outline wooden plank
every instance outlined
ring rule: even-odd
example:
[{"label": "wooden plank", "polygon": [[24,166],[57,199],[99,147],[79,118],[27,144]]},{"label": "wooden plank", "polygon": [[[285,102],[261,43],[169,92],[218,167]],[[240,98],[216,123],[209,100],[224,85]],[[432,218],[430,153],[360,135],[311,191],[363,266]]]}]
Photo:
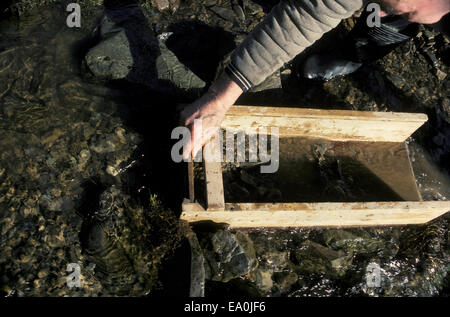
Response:
[{"label": "wooden plank", "polygon": [[[324,202],[323,195],[326,191],[331,190],[328,202],[342,201],[336,195],[335,188],[343,189],[346,194],[354,197],[354,202],[369,201],[422,201],[421,196],[418,189],[409,157],[406,144],[397,142],[345,142],[325,141],[321,139],[297,137],[293,138],[279,138],[279,165],[276,174],[272,176],[272,181],[275,187],[280,190],[284,202]],[[320,159],[325,160],[321,165]],[[343,180],[342,184],[338,179]]]},{"label": "wooden plank", "polygon": [[221,151],[220,143],[220,139],[218,137],[214,137],[203,147],[203,160],[205,176],[207,208],[208,211],[217,210],[224,210],[225,204],[224,198],[223,181],[221,165],[221,161],[217,159],[216,155]]},{"label": "wooden plank", "polygon": [[407,145],[404,143],[387,143],[381,142],[366,144],[358,144],[357,151],[353,149],[353,145],[348,142],[334,146],[333,150],[336,156],[344,156],[351,152],[355,160],[362,164],[372,173],[387,185],[405,201],[421,201],[422,199],[416,183],[415,177],[409,157]]},{"label": "wooden plank", "polygon": [[343,227],[366,226],[422,224],[430,221],[450,211],[450,201],[429,201],[427,202],[378,202],[356,203],[281,203],[277,204],[257,203],[227,203],[224,211],[211,212],[193,208],[182,212],[181,219],[191,222],[196,222],[209,220],[218,223],[226,223],[232,228],[253,228],[270,227],[277,228],[300,227]]},{"label": "wooden plank", "polygon": [[329,118],[338,118],[360,120],[396,121],[412,121],[423,122],[427,121],[427,115],[420,113],[410,113],[388,112],[361,111],[353,110],[336,110],[316,109],[292,107],[275,107],[257,106],[235,105],[229,109],[227,113],[231,115],[248,116],[263,116],[282,117],[305,118],[314,118],[318,119]]},{"label": "wooden plank", "polygon": [[426,114],[381,112],[313,109],[274,107],[236,106],[232,106],[228,112],[222,124],[222,128],[234,131],[244,131],[248,133],[254,133],[256,128],[278,128],[280,136],[306,136],[338,141],[370,141],[403,142],[427,120]]},{"label": "wooden plank", "polygon": [[193,202],[195,201],[195,197],[194,178],[194,163],[192,159],[188,162],[188,178],[189,194],[189,198],[191,202]]}]

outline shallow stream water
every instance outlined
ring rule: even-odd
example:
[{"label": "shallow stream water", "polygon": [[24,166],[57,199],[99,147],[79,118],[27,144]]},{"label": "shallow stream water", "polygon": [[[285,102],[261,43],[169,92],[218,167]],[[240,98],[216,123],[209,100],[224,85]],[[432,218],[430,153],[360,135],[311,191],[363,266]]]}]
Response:
[{"label": "shallow stream water", "polygon": [[[170,243],[178,240],[176,222],[172,226],[160,224],[150,232],[148,220],[155,214],[158,221],[176,221],[176,215],[164,212],[153,194],[166,186],[160,176],[168,177],[174,170],[163,165],[172,163],[164,157],[170,138],[170,122],[176,104],[168,98],[163,109],[156,96],[147,96],[145,87],[127,87],[126,83],[116,86],[97,81],[84,70],[82,61],[87,51],[95,42],[97,25],[103,13],[103,8],[84,9],[82,28],[67,28],[65,4],[57,4],[36,11],[32,14],[0,21],[0,191],[1,245],[0,270],[2,277],[2,292],[7,295],[61,296],[66,295],[143,295],[156,287],[155,263],[175,246]],[[85,286],[82,290],[66,288],[66,268],[69,263],[80,263]],[[147,132],[153,150],[142,139]],[[177,195],[177,186],[171,186],[172,192],[167,195]],[[158,120],[169,122],[162,128]],[[152,193],[146,187],[153,182]],[[118,217],[103,221],[108,216]],[[154,158],[149,162],[147,155]],[[159,231],[168,229],[166,234]]]},{"label": "shallow stream water", "polygon": [[[183,196],[183,181],[174,183],[174,177],[184,176],[184,167],[170,162],[170,130],[174,120],[176,103],[173,98],[153,95],[143,87],[98,82],[86,73],[82,61],[87,49],[95,43],[95,29],[102,13],[101,7],[84,11],[81,29],[67,27],[65,5],[55,5],[18,18],[0,21],[0,221],[1,227],[0,256],[1,292],[6,295],[144,295],[158,287],[155,269],[148,263],[159,263],[165,254],[178,247],[179,233],[175,218]],[[250,232],[258,262],[258,269],[245,278],[222,284],[207,284],[207,294],[231,293],[237,289],[252,295],[254,288],[259,295],[285,296],[374,295],[395,296],[448,294],[448,272],[450,263],[449,217],[445,216],[426,225],[409,227],[337,230],[306,230]],[[353,200],[355,194],[343,184],[341,170],[353,166],[351,162],[338,163],[324,151],[312,147],[308,153],[317,170],[307,167],[319,187],[328,190],[305,193],[304,200],[327,201],[330,194],[337,201]],[[409,153],[419,189],[424,200],[450,200],[450,182],[446,173],[430,158],[423,146],[411,140]],[[76,292],[65,287],[66,265],[73,262],[85,265],[83,273],[87,288]],[[374,288],[366,285],[368,263],[377,263],[381,271],[381,286]],[[386,188],[384,197],[376,196],[367,185],[363,190],[367,197],[362,200],[400,200],[397,194]],[[275,183],[270,185],[275,198],[283,186],[293,188],[291,183]],[[316,244],[324,245],[336,261],[331,263]],[[122,219],[107,222],[94,219],[111,214]],[[154,202],[152,193],[157,193],[163,202],[162,206]],[[92,215],[99,207],[109,212],[104,215]],[[105,239],[104,231],[116,236],[114,240]],[[124,232],[117,232],[117,224],[123,225]],[[328,173],[320,176],[320,166]],[[287,193],[285,199],[297,198]],[[114,203],[114,199],[121,200],[120,206]],[[149,199],[152,207],[159,207],[148,210]],[[170,208],[175,212],[161,212]],[[282,173],[290,174],[287,167]]]}]

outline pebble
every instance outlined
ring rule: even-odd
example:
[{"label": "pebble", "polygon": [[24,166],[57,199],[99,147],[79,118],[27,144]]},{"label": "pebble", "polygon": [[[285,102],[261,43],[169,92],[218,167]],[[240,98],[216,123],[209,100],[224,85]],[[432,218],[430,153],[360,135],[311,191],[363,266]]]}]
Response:
[{"label": "pebble", "polygon": [[255,275],[256,277],[256,283],[261,291],[266,292],[272,291],[271,290],[273,286],[272,274],[270,271],[266,270],[257,270]]},{"label": "pebble", "polygon": [[119,170],[113,166],[107,166],[106,171],[109,174],[113,176],[117,176],[119,174],[120,170]]},{"label": "pebble", "polygon": [[25,254],[21,254],[20,257],[20,261],[23,263],[28,263],[30,261],[30,257],[29,256]]},{"label": "pebble", "polygon": [[81,160],[86,161],[90,158],[90,151],[86,149],[85,149],[80,152],[80,156]]},{"label": "pebble", "polygon": [[41,281],[37,279],[36,278],[33,282],[35,288],[40,288],[41,286]]}]

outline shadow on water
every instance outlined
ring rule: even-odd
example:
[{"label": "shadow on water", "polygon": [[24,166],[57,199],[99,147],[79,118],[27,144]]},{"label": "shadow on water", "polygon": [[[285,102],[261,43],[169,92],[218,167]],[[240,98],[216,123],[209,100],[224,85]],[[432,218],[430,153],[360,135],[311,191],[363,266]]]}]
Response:
[{"label": "shadow on water", "polygon": [[190,287],[191,265],[191,249],[187,239],[183,239],[180,246],[175,251],[173,256],[166,261],[165,260],[164,266],[160,272],[159,277],[163,287],[151,293],[149,297],[172,296],[189,296]]},{"label": "shadow on water", "polygon": [[[133,59],[133,66],[125,80],[109,81],[108,86],[114,90],[120,91],[114,99],[120,103],[119,113],[127,125],[137,132],[144,138],[140,146],[142,157],[138,159],[138,163],[125,174],[127,186],[134,190],[143,186],[151,188],[152,192],[157,193],[168,207],[177,212],[185,195],[185,182],[186,167],[182,164],[175,163],[171,157],[171,149],[176,140],[171,140],[171,133],[174,127],[179,126],[177,105],[181,103],[186,104],[195,100],[199,95],[199,91],[185,91],[177,87],[169,81],[158,79],[156,60],[161,54],[158,45],[153,45],[157,40],[147,22],[140,8],[135,5],[136,1],[105,1],[105,16],[117,25],[125,29]],[[166,42],[167,46],[187,68],[192,71],[207,83],[213,80],[215,75],[214,71],[222,58],[234,48],[234,43],[232,35],[219,28],[213,28],[197,21],[174,23],[168,29],[173,33]],[[135,83],[137,78],[150,78],[151,87]],[[94,43],[91,39],[85,43]]]},{"label": "shadow on water", "polygon": [[[135,1],[120,2],[116,1],[105,1],[104,17],[115,24],[112,28],[119,27],[125,31],[133,61],[133,65],[125,79],[102,82],[91,75],[85,75],[85,80],[95,83],[101,83],[113,92],[111,99],[118,105],[116,113],[130,130],[139,134],[142,140],[131,159],[134,163],[119,178],[107,177],[89,180],[84,183],[84,196],[78,210],[84,219],[79,238],[84,251],[90,256],[96,265],[96,271],[105,286],[117,286],[117,282],[123,286],[118,295],[127,293],[127,288],[132,288],[136,278],[133,272],[133,261],[118,243],[104,232],[114,229],[114,223],[107,219],[98,220],[94,212],[101,213],[110,212],[104,208],[116,208],[114,200],[116,193],[113,186],[118,185],[133,202],[154,214],[158,212],[151,209],[150,200],[154,193],[178,218],[182,201],[186,194],[186,168],[184,164],[175,163],[171,157],[171,149],[176,140],[171,140],[171,133],[174,127],[178,126],[176,104],[192,102],[198,93],[181,90],[169,81],[158,79],[157,59],[161,54],[156,37],[148,26],[145,17]],[[164,263],[159,279],[162,284],[162,294],[188,294],[189,275],[190,265],[190,250],[183,239],[180,245]],[[77,42],[74,46],[76,56],[82,59],[88,50],[103,36],[101,28],[97,34]],[[147,242],[158,246],[175,237],[155,237],[153,232],[143,234],[148,237]],[[158,215],[149,215],[150,223],[154,226],[164,225],[158,223]],[[162,234],[165,229],[170,233],[170,228],[153,228],[154,232]],[[112,202],[105,201],[108,195],[112,195]],[[113,36],[115,29],[106,36]],[[141,80],[149,85],[140,84]],[[84,71],[88,70],[84,64]]]},{"label": "shadow on water", "polygon": [[[142,138],[136,157],[132,158],[137,162],[120,177],[121,187],[135,201],[144,208],[148,207],[151,194],[157,194],[158,198],[179,217],[181,201],[187,196],[186,164],[175,163],[171,157],[171,149],[176,140],[171,140],[171,132],[178,124],[177,104],[193,102],[199,95],[199,91],[185,91],[177,87],[169,81],[158,78],[157,59],[161,54],[158,42],[139,7],[132,1],[123,2],[105,1],[105,17],[119,27],[124,28],[133,60],[133,65],[124,80],[108,81],[104,84],[117,93],[112,99],[119,104],[117,111],[119,116],[129,128],[138,133]],[[185,66],[207,83],[214,79],[217,67],[222,58],[234,48],[234,42],[231,34],[218,28],[213,28],[199,22],[181,22],[170,26],[169,31],[173,33],[166,42],[167,46]],[[84,215],[85,219],[80,235],[85,251],[89,252],[89,246],[93,250],[100,273],[106,274],[106,280],[117,275],[117,270],[127,270],[129,266],[126,259],[118,251],[118,257],[109,255],[116,246],[106,240],[97,220],[92,222],[88,215]],[[185,295],[189,293],[190,264],[190,250],[188,242],[184,239],[170,258],[166,259],[158,277],[163,286],[160,290],[152,292],[151,296],[168,295]],[[83,205],[81,209],[95,210],[100,208],[101,191],[115,182],[107,179],[108,185],[93,181],[88,183],[84,201],[92,201],[89,206]],[[105,38],[104,34],[97,34],[94,38],[90,38],[78,43],[78,56],[83,57],[86,52],[86,47],[96,42],[101,37]],[[88,75],[86,79],[95,82],[99,80]],[[109,260],[104,257],[109,256]]]},{"label": "shadow on water", "polygon": [[173,33],[166,41],[167,47],[177,56],[179,60],[204,81],[208,83],[214,80],[215,76],[215,72],[220,62],[226,54],[230,53],[235,48],[234,35],[220,28],[209,26],[200,21],[181,21],[183,22],[174,23],[169,26],[168,31]]},{"label": "shadow on water", "polygon": [[[128,127],[137,132],[144,138],[139,148],[141,157],[136,157],[137,163],[127,171],[122,180],[130,193],[137,193],[139,188],[143,186],[150,188],[152,192],[158,194],[165,204],[173,210],[177,210],[184,195],[184,185],[181,181],[184,177],[184,168],[183,164],[174,163],[170,156],[170,152],[173,142],[170,137],[172,129],[179,124],[176,120],[176,103],[192,101],[193,97],[173,85],[170,81],[158,79],[156,63],[156,58],[161,55],[157,42],[142,12],[135,1],[105,1],[105,16],[119,27],[124,28],[130,47],[130,51],[133,58],[133,66],[125,80],[108,81],[104,84],[118,93],[112,98],[119,104],[118,113]],[[137,77],[142,78],[148,78],[158,89],[134,82]],[[95,43],[95,40],[88,39],[78,45],[86,48],[86,43]],[[83,56],[86,50],[82,49],[79,55]],[[144,193],[149,191],[140,191]]]}]

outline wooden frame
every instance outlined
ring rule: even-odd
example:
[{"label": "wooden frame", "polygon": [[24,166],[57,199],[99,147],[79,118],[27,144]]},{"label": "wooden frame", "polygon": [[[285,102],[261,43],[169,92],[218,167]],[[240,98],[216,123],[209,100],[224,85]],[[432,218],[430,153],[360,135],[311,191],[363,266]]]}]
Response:
[{"label": "wooden frame", "polygon": [[[399,188],[398,184],[404,182],[409,183],[397,191],[400,197],[409,201],[390,202],[308,203],[224,203],[221,163],[204,160],[207,204],[206,209],[194,201],[193,193],[190,201],[183,203],[181,218],[191,223],[209,221],[227,225],[231,228],[250,228],[271,227],[276,228],[299,227],[343,227],[366,226],[420,224],[428,222],[450,211],[450,201],[422,201],[418,191],[410,161],[407,152],[407,146],[403,142],[427,120],[427,116],[422,114],[327,110],[267,107],[233,106],[223,121],[222,128],[250,132],[254,132],[255,128],[262,126],[269,128],[278,127],[280,136],[295,136],[318,137],[334,141],[345,142],[350,141],[397,142],[405,151],[401,162],[392,168],[400,169],[404,176],[401,180],[387,182],[392,188]],[[383,180],[384,175],[378,171],[377,164],[371,163],[367,167]],[[204,151],[217,149],[218,144],[217,140],[213,140],[205,146]],[[193,180],[190,180],[190,194],[193,192]]]},{"label": "wooden frame", "polygon": [[446,201],[430,201],[426,202],[379,202],[357,203],[277,203],[273,204],[263,203],[225,203],[225,211],[215,211],[205,210],[199,203],[184,203],[181,218],[191,222],[198,222],[211,221],[221,224],[227,224],[231,228],[259,228],[263,227],[272,228],[307,227],[345,227],[420,224],[428,222],[444,214],[450,210],[450,203]]},{"label": "wooden frame", "polygon": [[326,139],[336,141],[372,141],[395,142],[403,142],[415,131],[427,121],[427,116],[423,114],[404,113],[334,110],[328,110],[293,108],[269,107],[239,106],[234,106],[228,111],[221,128],[232,130],[239,130],[247,132],[251,132],[260,127],[279,127],[279,134],[285,136],[306,136]]}]

